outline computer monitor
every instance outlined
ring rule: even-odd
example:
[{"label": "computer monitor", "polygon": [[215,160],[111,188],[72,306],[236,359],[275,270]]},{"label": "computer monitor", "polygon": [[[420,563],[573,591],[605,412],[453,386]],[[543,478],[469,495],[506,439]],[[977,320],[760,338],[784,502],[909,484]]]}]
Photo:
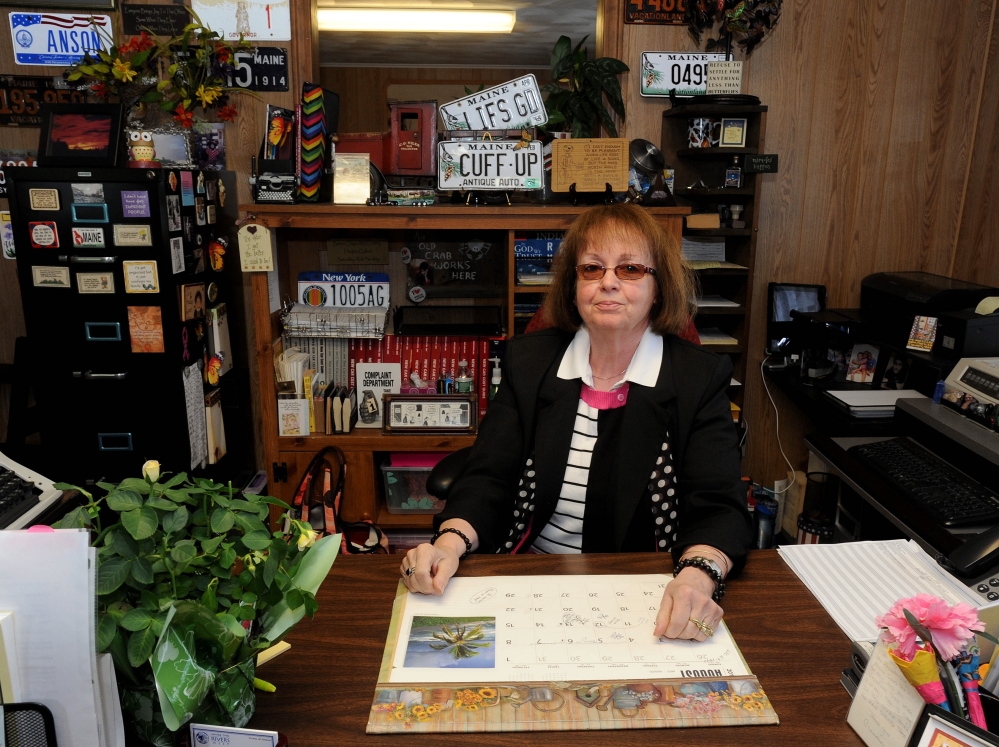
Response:
[{"label": "computer monitor", "polygon": [[768,313],[766,354],[771,355],[783,355],[791,342],[790,337],[793,326],[791,311],[814,312],[824,310],[826,301],[826,289],[825,285],[779,283],[771,282],[768,286]]}]

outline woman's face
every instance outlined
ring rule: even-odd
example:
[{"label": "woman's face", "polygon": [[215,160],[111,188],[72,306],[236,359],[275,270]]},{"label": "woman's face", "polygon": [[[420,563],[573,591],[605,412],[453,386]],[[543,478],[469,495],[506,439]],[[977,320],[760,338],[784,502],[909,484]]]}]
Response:
[{"label": "woman's face", "polygon": [[629,262],[652,266],[652,256],[642,240],[636,238],[630,241],[617,235],[591,246],[579,255],[577,264],[597,264],[608,268],[602,279],[589,281],[577,277],[575,303],[583,321],[590,330],[600,330],[624,332],[646,327],[656,294],[656,285],[652,275],[646,274],[638,281],[620,280],[611,268]]}]

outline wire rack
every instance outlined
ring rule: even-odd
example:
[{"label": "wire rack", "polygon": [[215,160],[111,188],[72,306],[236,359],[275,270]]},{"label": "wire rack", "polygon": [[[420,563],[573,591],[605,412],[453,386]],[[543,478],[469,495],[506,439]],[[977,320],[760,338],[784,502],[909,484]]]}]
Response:
[{"label": "wire rack", "polygon": [[376,307],[367,309],[334,307],[315,307],[303,304],[295,304],[282,313],[282,322],[285,332],[289,335],[297,337],[366,338],[382,338],[385,334],[389,311],[389,307]]}]

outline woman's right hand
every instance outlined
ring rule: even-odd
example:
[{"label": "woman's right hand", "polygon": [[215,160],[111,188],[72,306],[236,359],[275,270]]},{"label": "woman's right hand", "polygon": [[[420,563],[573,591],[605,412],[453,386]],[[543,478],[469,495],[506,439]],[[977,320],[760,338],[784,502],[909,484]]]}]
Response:
[{"label": "woman's right hand", "polygon": [[404,581],[409,591],[426,594],[441,595],[446,587],[450,578],[454,575],[458,568],[461,556],[465,550],[463,542],[459,550],[445,541],[447,534],[434,545],[427,543],[421,544],[406,553],[400,569]]}]

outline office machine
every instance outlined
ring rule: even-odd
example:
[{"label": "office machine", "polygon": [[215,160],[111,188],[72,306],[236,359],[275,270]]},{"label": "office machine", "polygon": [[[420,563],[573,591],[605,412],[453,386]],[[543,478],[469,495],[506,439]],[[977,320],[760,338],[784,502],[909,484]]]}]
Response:
[{"label": "office machine", "polygon": [[796,327],[793,318],[793,312],[818,312],[825,309],[826,297],[826,287],[822,285],[779,283],[772,282],[768,284],[767,354],[773,356],[782,356],[790,352],[800,352],[802,340],[795,340],[795,349],[792,351],[792,333]]},{"label": "office machine", "polygon": [[972,395],[981,402],[993,405],[999,404],[999,357],[994,358],[963,358],[959,361],[945,381],[946,390],[956,390]]},{"label": "office machine", "polygon": [[979,314],[972,310],[961,310],[939,314],[937,334],[933,350],[934,354],[953,359],[992,356],[999,356],[999,312],[985,315]]},{"label": "office machine", "polygon": [[54,487],[52,481],[32,471],[0,453],[0,529],[18,529],[26,527],[60,498],[63,493]]},{"label": "office machine", "polygon": [[864,278],[861,283],[861,308],[865,316],[894,338],[908,335],[916,316],[940,317],[940,313],[973,308],[984,298],[999,295],[999,289],[920,271],[875,273]]}]

